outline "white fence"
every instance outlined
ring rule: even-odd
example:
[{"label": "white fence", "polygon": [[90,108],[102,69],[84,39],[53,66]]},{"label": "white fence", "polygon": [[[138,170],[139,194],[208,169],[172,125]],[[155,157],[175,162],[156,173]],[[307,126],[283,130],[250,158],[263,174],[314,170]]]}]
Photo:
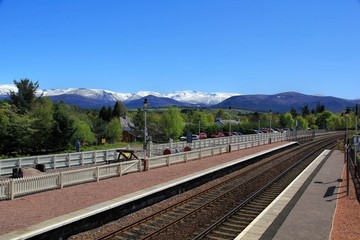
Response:
[{"label": "white fence", "polygon": [[43,175],[5,180],[0,181],[0,200],[9,199],[13,199],[20,196],[58,188],[63,188],[69,186],[88,182],[99,181],[106,178],[115,177],[128,173],[142,171],[143,166],[140,160],[134,160],[125,162],[111,164],[68,171],[52,173],[44,173]]},{"label": "white fence", "polygon": [[113,160],[117,159],[118,155],[115,148],[108,150],[103,150],[83,152],[79,152],[64,154],[47,155],[16,158],[0,159],[0,176],[8,175],[12,174],[13,168],[32,167],[38,164],[44,164],[47,169],[52,169],[84,165],[89,164],[103,163],[109,160]]},{"label": "white fence", "polygon": [[[110,160],[115,160],[118,156],[117,149],[110,149],[106,150],[102,150],[82,152],[77,152],[65,154],[46,155],[16,158],[0,159],[0,176],[11,175],[14,168],[33,167],[37,164],[44,164],[46,169],[52,169],[76,166],[80,166],[88,164],[104,163]],[[168,149],[172,150],[176,149],[183,150],[186,146],[191,148],[192,150],[231,144],[245,142],[252,142],[262,140],[267,140],[271,139],[273,142],[287,140],[294,140],[298,137],[308,136],[315,133],[312,131],[300,131],[296,132],[292,132],[242,135],[218,138],[210,138],[191,142],[193,143],[181,142],[171,142],[164,144],[150,144],[148,151],[148,156],[151,157],[162,155],[164,150]],[[325,132],[322,130],[317,130],[316,135]],[[143,152],[140,153],[142,156]]]},{"label": "white fence", "polygon": [[[61,188],[77,184],[95,181],[99,181],[102,179],[113,177],[118,177],[124,174],[166,166],[177,163],[200,159],[204,157],[217,155],[231,151],[235,151],[248,148],[286,140],[292,136],[286,135],[280,135],[273,138],[263,138],[251,141],[235,142],[234,138],[225,140],[221,139],[222,144],[218,146],[208,147],[199,146],[198,149],[173,154],[150,157],[147,162],[140,160],[132,160],[98,166],[58,172],[54,173],[44,173],[39,176],[20,178],[8,179],[0,181],[0,200],[13,199],[16,197],[57,188]],[[53,168],[63,166],[67,167],[89,163],[98,163],[117,158],[117,154],[116,150],[107,150],[100,154],[97,152],[89,152],[57,155],[52,157],[52,162],[45,161],[46,158],[37,157],[31,158],[17,159],[19,166],[23,166],[28,164],[41,163]],[[312,137],[313,133],[305,132],[300,136],[305,137]],[[170,145],[163,146],[165,148],[175,147]],[[200,144],[196,142],[192,144]]]}]

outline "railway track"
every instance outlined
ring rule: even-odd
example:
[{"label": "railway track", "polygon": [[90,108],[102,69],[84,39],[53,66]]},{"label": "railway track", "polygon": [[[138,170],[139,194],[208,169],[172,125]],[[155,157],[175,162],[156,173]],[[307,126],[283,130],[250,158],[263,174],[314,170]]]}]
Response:
[{"label": "railway track", "polygon": [[329,148],[341,136],[327,136],[317,140],[282,152],[269,157],[256,164],[245,171],[240,171],[233,176],[208,189],[190,197],[178,203],[160,211],[148,217],[98,239],[232,239],[238,235],[260,212],[267,207],[306,166],[325,148]]}]

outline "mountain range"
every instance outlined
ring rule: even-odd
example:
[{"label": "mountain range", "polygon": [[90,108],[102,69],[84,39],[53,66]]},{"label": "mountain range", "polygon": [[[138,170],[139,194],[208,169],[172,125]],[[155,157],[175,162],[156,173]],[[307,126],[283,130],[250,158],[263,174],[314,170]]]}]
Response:
[{"label": "mountain range", "polygon": [[[166,107],[170,105],[181,107],[208,107],[242,109],[251,111],[266,112],[271,110],[273,112],[286,112],[293,108],[300,111],[303,106],[308,105],[309,109],[313,109],[319,104],[324,105],[326,109],[335,112],[339,112],[360,102],[360,99],[354,100],[345,99],[328,96],[324,96],[308,95],[295,92],[287,92],[270,95],[260,94],[244,95],[233,93],[225,93],[221,92],[215,93],[205,93],[197,91],[178,91],[165,94],[161,94],[156,92],[142,91],[135,93],[120,93],[107,90],[79,88],[70,88],[66,89],[60,89],[38,90],[36,96],[47,96],[55,102],[62,101],[71,105],[76,105],[82,108],[100,108],[104,106],[113,106],[116,101],[120,100],[128,108],[142,108],[145,97],[148,101],[148,107],[152,108],[159,107]],[[16,85],[0,85],[0,100],[8,98],[10,91],[17,91]]]}]

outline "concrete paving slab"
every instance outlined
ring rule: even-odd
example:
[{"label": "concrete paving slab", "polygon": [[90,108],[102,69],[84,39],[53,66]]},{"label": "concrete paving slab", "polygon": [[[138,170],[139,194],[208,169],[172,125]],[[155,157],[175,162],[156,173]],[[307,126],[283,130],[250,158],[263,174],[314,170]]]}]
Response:
[{"label": "concrete paving slab", "polygon": [[[339,193],[339,187],[343,166],[343,154],[339,151],[330,152],[328,149],[322,153],[286,190],[267,208],[254,220],[252,224],[239,235],[235,240],[246,239],[270,239],[276,239],[280,240],[285,239],[328,239],[330,234],[334,212],[336,207],[336,198]],[[272,221],[265,231],[258,226],[267,225],[268,221]]]}]

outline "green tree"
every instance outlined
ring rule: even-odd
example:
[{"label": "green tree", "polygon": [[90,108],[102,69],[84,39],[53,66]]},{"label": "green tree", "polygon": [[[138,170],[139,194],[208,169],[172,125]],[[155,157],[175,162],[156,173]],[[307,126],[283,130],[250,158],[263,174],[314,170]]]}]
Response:
[{"label": "green tree", "polygon": [[318,129],[318,126],[316,124],[316,118],[315,114],[312,113],[308,115],[304,118],[307,120],[308,124],[308,126],[312,129]]},{"label": "green tree", "polygon": [[105,108],[107,107],[103,106],[100,111],[99,113],[99,117],[105,121],[109,122],[113,117],[113,108],[109,106],[110,107]]},{"label": "green tree", "polygon": [[115,118],[113,118],[106,126],[104,136],[105,134],[105,138],[110,142],[117,142],[121,140],[122,135],[122,131],[119,119]]},{"label": "green tree", "polygon": [[308,124],[306,120],[301,116],[298,116],[296,120],[297,124],[297,128],[300,129],[304,129],[304,130],[308,128]]},{"label": "green tree", "polygon": [[280,127],[285,128],[292,128],[294,124],[294,120],[292,114],[288,112],[289,113],[286,113],[280,114],[279,119],[279,123]]},{"label": "green tree", "polygon": [[[138,108],[136,113],[134,115],[132,119],[133,122],[136,127],[136,129],[142,131],[144,128],[144,110],[139,108]],[[149,112],[148,110],[147,114],[148,112],[147,117],[149,117]]]},{"label": "green tree", "polygon": [[78,139],[80,141],[82,145],[92,144],[96,143],[96,139],[95,135],[92,131],[90,125],[85,121],[81,120],[78,118],[74,118],[74,125],[75,131],[72,137],[71,142],[75,143]]},{"label": "green tree", "polygon": [[327,123],[327,128],[331,130],[337,130],[344,129],[344,122],[343,118],[339,115],[335,114],[333,114],[328,118]]},{"label": "green tree", "polygon": [[333,114],[329,111],[326,110],[321,113],[317,114],[316,125],[321,129],[327,129],[327,126],[328,120],[331,116]]},{"label": "green tree", "polygon": [[51,134],[51,138],[50,142],[51,150],[57,152],[72,148],[72,144],[70,140],[71,140],[73,135],[75,131],[74,125],[74,121],[69,112],[69,107],[62,102],[61,102],[54,105],[54,123],[52,127]]},{"label": "green tree", "polygon": [[21,114],[23,114],[30,110],[34,103],[36,99],[36,98],[35,94],[39,86],[38,82],[33,83],[33,82],[28,79],[22,79],[18,82],[19,81],[14,80],[14,84],[15,84],[18,90],[18,92],[12,91],[10,91],[10,99],[13,104],[18,108]]},{"label": "green tree", "polygon": [[113,109],[112,116],[115,117],[121,117],[126,116],[127,112],[127,109],[124,104],[120,101],[116,101],[116,102]]},{"label": "green tree", "polygon": [[301,110],[301,114],[304,118],[310,114],[310,111],[308,105],[304,105]]},{"label": "green tree", "polygon": [[[169,139],[164,139],[163,128],[161,120],[162,116],[163,115],[153,112],[148,112],[147,115],[147,122],[148,136],[150,136],[152,140],[153,141],[160,142]],[[145,129],[143,128],[140,130],[142,131]],[[144,119],[142,122],[142,126],[144,121]]]},{"label": "green tree", "polygon": [[215,117],[218,118],[223,118],[224,114],[224,109],[219,109],[217,112]]},{"label": "green tree", "polygon": [[183,129],[183,130],[186,129],[186,132],[190,131],[191,132],[198,134],[199,130],[199,126],[200,128],[200,132],[208,132],[208,128],[214,125],[214,118],[213,114],[206,112],[205,112],[202,110],[197,109],[193,111],[188,116],[188,126],[185,128],[185,125]]},{"label": "green tree", "polygon": [[318,113],[323,113],[325,110],[325,106],[322,104],[318,103],[315,109],[315,112]]},{"label": "green tree", "polygon": [[0,105],[0,140],[1,138],[0,145],[0,153],[5,154],[14,150],[11,149],[15,146],[10,146],[13,138],[11,136],[10,128],[10,124],[13,120],[15,113],[12,108],[12,107],[13,106],[6,102],[2,102]]},{"label": "green tree", "polygon": [[298,114],[295,108],[293,107],[291,107],[290,112],[290,113],[294,119],[298,116]]},{"label": "green tree", "polygon": [[162,116],[161,121],[163,128],[163,132],[165,139],[170,139],[168,138],[176,139],[182,134],[184,126],[184,122],[179,110],[176,108],[172,107],[168,107],[164,112]]},{"label": "green tree", "polygon": [[33,107],[29,113],[30,116],[33,121],[33,126],[34,132],[32,138],[36,140],[36,144],[33,145],[33,149],[37,152],[44,151],[48,151],[49,147],[49,143],[51,140],[51,130],[54,123],[53,114],[54,116],[54,105],[51,99],[47,97],[43,97],[36,102]]}]

